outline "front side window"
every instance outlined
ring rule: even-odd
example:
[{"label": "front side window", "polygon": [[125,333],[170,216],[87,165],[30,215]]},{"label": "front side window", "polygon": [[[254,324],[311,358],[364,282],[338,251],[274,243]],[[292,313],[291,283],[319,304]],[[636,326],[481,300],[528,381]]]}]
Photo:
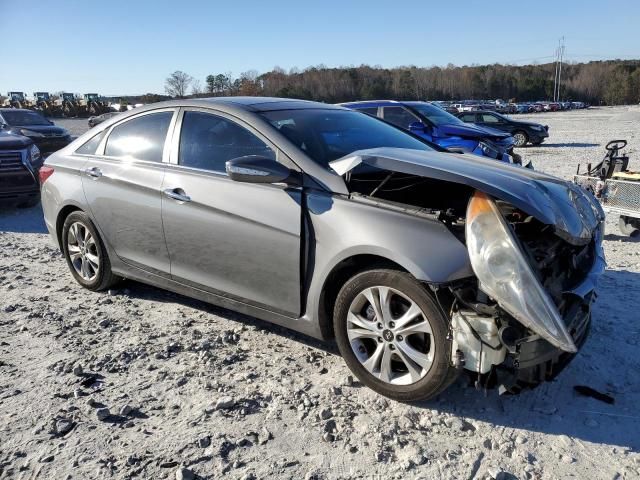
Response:
[{"label": "front side window", "polygon": [[383,107],[383,118],[387,121],[401,128],[407,129],[412,123],[419,121],[415,116],[408,111],[402,107],[398,106],[391,107]]},{"label": "front side window", "polygon": [[485,123],[499,123],[500,121],[500,119],[496,116],[489,114],[482,114],[481,116],[482,118],[482,122]]},{"label": "front side window", "polygon": [[317,163],[325,167],[332,161],[360,150],[384,147],[406,148],[415,150],[432,151],[433,149],[413,136],[378,119],[349,110],[309,109],[269,111],[260,114],[265,118],[290,141]]},{"label": "front side window", "polygon": [[162,162],[163,150],[168,129],[173,115],[172,111],[165,111],[144,115],[134,118],[114,127],[106,143],[105,152],[106,156],[129,158],[154,162]]},{"label": "front side window", "polygon": [[475,118],[475,114],[465,114],[460,117],[464,122],[469,122],[473,123],[477,120]]},{"label": "front side window", "polygon": [[432,123],[436,126],[450,124],[459,124],[463,123],[460,119],[442,109],[428,103],[422,102],[414,102],[412,103],[408,103],[409,107],[428,119]]},{"label": "front side window", "polygon": [[228,160],[249,155],[256,155],[276,160],[276,152],[251,132],[231,121],[216,115],[188,110],[184,115],[181,129],[178,161],[179,165],[217,172],[226,172],[225,164]]}]

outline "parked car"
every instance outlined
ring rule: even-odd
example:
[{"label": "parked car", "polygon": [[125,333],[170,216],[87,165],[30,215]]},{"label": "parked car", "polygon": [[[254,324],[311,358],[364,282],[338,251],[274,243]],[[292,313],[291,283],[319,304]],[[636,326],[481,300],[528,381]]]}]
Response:
[{"label": "parked car", "polygon": [[400,102],[388,100],[343,103],[342,106],[381,118],[397,126],[426,139],[444,148],[459,150],[511,163],[519,161],[519,156],[514,158],[513,153],[514,139],[508,134],[495,130],[488,130],[479,126],[467,125],[454,115],[448,113],[437,107],[425,102],[414,101]]},{"label": "parked car", "polygon": [[89,117],[88,121],[88,125],[91,129],[92,128],[97,125],[108,119],[112,118],[114,116],[119,114],[121,112],[108,112],[97,116],[93,116]]},{"label": "parked car", "polygon": [[31,110],[24,109],[4,108],[0,108],[0,128],[8,132],[28,137],[37,145],[41,152],[49,152],[57,150],[67,145],[71,142],[71,137],[68,131],[63,128],[57,126],[39,113]]},{"label": "parked car", "polygon": [[43,160],[42,156],[38,148],[29,137],[22,136],[0,131],[0,202],[5,203],[11,203],[16,204],[20,207],[28,207],[36,205],[40,199],[39,189],[40,185],[38,176]]},{"label": "parked car", "polygon": [[53,240],[60,246],[74,280],[90,290],[105,290],[124,276],[242,312],[326,340],[334,339],[348,366],[365,385],[393,399],[408,401],[433,397],[446,388],[464,368],[483,387],[498,382],[510,393],[555,377],[580,348],[587,335],[596,277],[604,271],[601,245],[604,214],[596,201],[579,187],[555,177],[482,158],[434,151],[418,138],[380,120],[337,106],[287,99],[238,97],[180,100],[149,105],[104,122],[49,158],[41,169],[44,218]]},{"label": "parked car", "polygon": [[523,147],[529,142],[535,145],[541,144],[549,135],[548,130],[548,126],[532,122],[518,121],[496,112],[479,111],[477,112],[468,112],[456,114],[458,118],[465,122],[487,127],[506,132],[513,136],[516,147]]}]

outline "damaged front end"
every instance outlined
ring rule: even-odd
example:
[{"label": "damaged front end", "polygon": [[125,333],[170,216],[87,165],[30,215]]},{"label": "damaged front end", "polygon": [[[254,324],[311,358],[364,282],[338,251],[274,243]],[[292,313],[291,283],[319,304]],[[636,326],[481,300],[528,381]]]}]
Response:
[{"label": "damaged front end", "polygon": [[[559,231],[556,226],[547,225],[504,202],[496,201],[477,191],[469,202],[466,218],[466,239],[473,270],[477,277],[477,287],[451,287],[455,300],[452,310],[453,347],[457,357],[465,357],[465,368],[476,373],[478,384],[487,387],[499,383],[502,392],[514,393],[555,377],[573,357],[587,338],[591,317],[591,304],[594,299],[597,279],[604,270],[605,264],[602,246],[602,221],[597,217],[587,215],[585,230],[592,233],[576,238]],[[472,359],[472,365],[466,365],[466,357]]]},{"label": "damaged front end", "polygon": [[[344,175],[352,195],[407,206],[407,213],[433,213],[461,241],[466,244],[474,276],[443,285],[432,286],[437,292],[441,306],[451,321],[452,363],[470,374],[480,388],[499,386],[501,393],[514,393],[554,378],[574,356],[588,335],[597,279],[604,272],[605,264],[602,242],[604,214],[595,200],[569,183],[540,173],[511,167],[501,167],[482,160],[452,159],[450,155],[431,155],[395,149],[377,149],[357,153],[333,163],[334,170]],[[355,169],[362,164],[368,168]]]}]

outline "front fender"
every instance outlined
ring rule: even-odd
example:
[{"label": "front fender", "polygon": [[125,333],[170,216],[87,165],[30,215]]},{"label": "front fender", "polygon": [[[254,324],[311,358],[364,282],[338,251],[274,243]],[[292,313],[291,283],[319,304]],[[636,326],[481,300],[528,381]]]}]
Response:
[{"label": "front fender", "polygon": [[360,255],[373,255],[390,260],[401,266],[419,280],[431,283],[446,283],[473,275],[466,246],[451,233],[444,224],[435,218],[414,215],[343,197],[320,193],[307,196],[308,218],[310,225],[310,246],[314,265],[310,265],[312,276],[307,298],[307,315],[317,315],[321,293],[326,279],[336,266],[348,258]]}]

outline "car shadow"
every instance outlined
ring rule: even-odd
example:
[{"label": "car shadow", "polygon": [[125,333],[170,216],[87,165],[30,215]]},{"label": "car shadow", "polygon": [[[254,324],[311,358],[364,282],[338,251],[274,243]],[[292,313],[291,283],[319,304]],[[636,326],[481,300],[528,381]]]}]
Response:
[{"label": "car shadow", "polygon": [[552,148],[562,148],[566,147],[581,148],[596,147],[601,145],[597,143],[588,143],[572,142],[570,143],[545,143],[538,145],[532,145],[527,148],[543,148],[547,147]]},{"label": "car shadow", "polygon": [[[637,349],[640,344],[640,335],[633,312],[640,311],[640,273],[608,270],[602,278],[599,298],[594,307],[594,316],[591,335],[580,352],[563,372],[554,380],[514,396],[499,396],[496,390],[478,391],[469,384],[466,375],[461,375],[457,382],[434,400],[410,404],[417,409],[428,409],[460,416],[473,429],[473,422],[481,421],[506,430],[510,429],[559,435],[565,435],[574,441],[584,441],[618,446],[640,452],[640,414],[636,411],[640,402],[640,381],[635,373],[640,369]],[[250,326],[261,328],[333,355],[339,354],[333,342],[324,342],[260,320],[187,297],[131,281],[122,285],[130,297],[163,302],[174,302]],[[615,403],[610,405],[589,397],[581,396],[573,390],[575,385],[585,385],[615,397]],[[356,381],[353,387],[357,388],[362,385]]]},{"label": "car shadow", "polygon": [[604,236],[604,240],[613,241],[624,243],[636,243],[640,242],[640,235],[639,231],[635,231],[633,235],[629,236],[625,235],[609,233]]},{"label": "car shadow", "polygon": [[[636,373],[640,367],[637,352],[640,341],[636,312],[640,310],[640,272],[606,270],[600,283],[599,296],[594,306],[591,334],[581,351],[556,379],[514,396],[498,396],[496,390],[489,391],[486,396],[467,385],[464,377],[434,400],[414,404],[417,408],[431,409],[458,415],[470,422],[482,421],[504,429],[514,429],[558,435],[565,435],[573,440],[613,445],[640,452],[640,414],[637,409],[640,404],[640,379]],[[574,391],[576,385],[588,386],[615,399],[615,404],[608,404],[590,397],[583,396]]]},{"label": "car shadow", "polygon": [[330,354],[339,355],[337,347],[331,342],[324,342],[309,336],[260,319],[179,294],[130,280],[127,280],[121,284],[119,289],[114,291],[115,295],[125,294],[130,297],[152,301],[178,303],[183,306],[195,309],[249,326],[266,329],[273,333],[284,336],[313,348],[319,349]]},{"label": "car shadow", "polygon": [[19,208],[10,204],[0,203],[0,232],[25,233],[34,233],[43,234],[48,232],[45,224],[42,209],[40,204],[30,208]]}]

